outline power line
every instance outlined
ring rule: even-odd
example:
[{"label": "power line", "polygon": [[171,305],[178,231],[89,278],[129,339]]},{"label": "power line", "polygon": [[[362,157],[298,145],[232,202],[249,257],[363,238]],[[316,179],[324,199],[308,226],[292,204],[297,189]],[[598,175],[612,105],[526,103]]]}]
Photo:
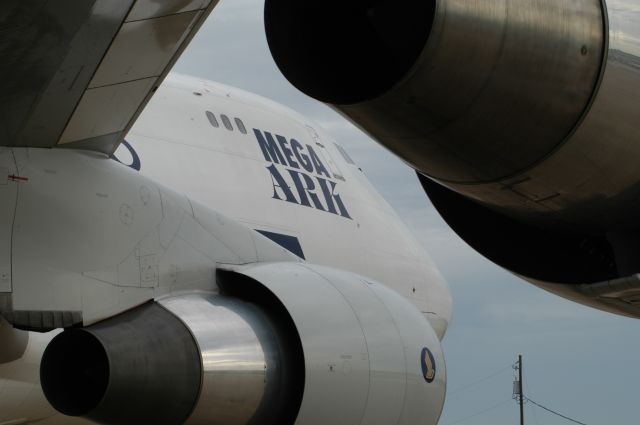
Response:
[{"label": "power line", "polygon": [[526,398],[527,401],[553,414],[572,422],[581,425],[587,425],[582,422],[573,419],[561,414],[546,407],[534,401],[529,398]]},{"label": "power line", "polygon": [[[521,371],[521,363],[515,363],[517,364],[507,366],[494,372],[463,387],[461,387],[449,393],[449,396],[453,396],[501,374],[507,370],[513,368],[515,370]],[[586,424],[559,413],[538,403],[522,394],[522,386],[520,386],[519,395],[523,401],[530,402],[534,405],[552,414],[579,425],[586,425]],[[494,410],[502,406],[511,401],[512,400],[506,400],[488,408],[466,417],[447,424],[445,425],[453,425],[461,423]],[[516,377],[517,381],[515,382],[522,382],[522,375]],[[534,419],[536,423],[539,423],[535,414],[535,410],[533,410]]]},{"label": "power line", "polygon": [[485,377],[473,382],[468,384],[453,391],[448,394],[449,397],[462,392],[483,382],[501,374],[508,369],[512,368],[512,365],[509,365]]},{"label": "power line", "polygon": [[[536,409],[530,409],[532,413],[534,420],[534,422],[537,424],[535,425],[539,425],[539,423],[536,412]],[[532,393],[528,384],[528,380],[525,380],[525,385],[528,394],[532,394]]]},{"label": "power line", "polygon": [[453,425],[461,423],[496,409],[512,401],[509,399],[504,401],[503,401],[491,407],[464,418],[447,424],[445,425]]}]

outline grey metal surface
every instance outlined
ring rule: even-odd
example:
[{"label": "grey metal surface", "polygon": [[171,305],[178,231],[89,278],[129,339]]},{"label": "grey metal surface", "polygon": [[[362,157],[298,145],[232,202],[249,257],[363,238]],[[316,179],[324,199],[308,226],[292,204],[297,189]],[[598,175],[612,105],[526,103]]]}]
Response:
[{"label": "grey metal surface", "polygon": [[[40,0],[10,0],[0,4],[0,54],[3,59],[0,70],[0,146],[51,147],[66,143],[74,143],[89,149],[110,154],[114,151],[147,102],[217,2],[210,0],[168,0],[160,2],[153,0],[89,0],[80,2],[69,0],[52,2]],[[117,133],[117,137],[106,146],[102,136]],[[142,87],[136,85],[140,80],[145,81]],[[101,143],[91,143],[98,138]]]},{"label": "grey metal surface", "polygon": [[0,145],[50,147],[56,143],[75,107],[132,4],[134,0],[91,0],[79,2],[70,0],[52,2],[41,0],[7,0],[0,5],[0,19],[2,31],[0,38],[0,54],[3,59],[0,65],[0,79],[2,83],[0,93]]},{"label": "grey metal surface", "polygon": [[285,345],[269,317],[253,304],[220,295],[193,292],[185,295],[170,296],[86,328],[65,331],[53,340],[44,353],[41,369],[42,386],[49,402],[61,413],[72,416],[81,416],[99,423],[115,424],[148,423],[173,425],[190,424],[260,425],[278,423],[277,415],[288,401],[281,394],[287,394],[287,374],[282,372],[292,364],[283,364]]},{"label": "grey metal surface", "polygon": [[640,275],[635,274],[621,278],[593,283],[588,283],[577,285],[571,285],[545,282],[537,280],[525,278],[531,283],[547,291],[597,309],[624,316],[635,318],[640,318]]},{"label": "grey metal surface", "polygon": [[344,112],[385,143],[387,147],[427,174],[445,182],[476,183],[502,179],[531,166],[545,157],[561,144],[580,120],[594,92],[601,70],[604,40],[603,19],[599,0],[582,1],[578,9],[571,0],[541,0],[526,2],[511,0],[481,1],[446,0],[438,2],[430,39],[411,73],[403,82],[401,87],[365,104],[340,107]]},{"label": "grey metal surface", "polygon": [[180,0],[174,1],[152,0],[138,0],[127,17],[127,22],[142,20],[157,17],[172,15],[205,8],[206,8],[212,0]]},{"label": "grey metal surface", "polygon": [[21,331],[14,328],[5,320],[0,316],[0,364],[5,364],[20,359],[25,352],[29,341],[29,333],[25,331]]},{"label": "grey metal surface", "polygon": [[[524,2],[517,0],[492,0],[479,2],[464,0],[437,0],[433,16],[424,16],[422,26],[432,28],[421,55],[406,76],[399,78],[395,87],[369,100],[367,92],[347,104],[336,104],[339,110],[416,168],[438,179],[451,182],[476,182],[492,181],[508,176],[534,164],[562,143],[580,119],[595,89],[601,68],[604,42],[604,31],[600,0],[581,1],[578,8],[572,0],[539,0]],[[286,76],[293,75],[292,83],[313,96],[326,99],[327,88],[318,82],[328,77],[321,75],[298,81],[296,71],[287,68],[289,58],[275,56]],[[324,28],[316,28],[303,35],[309,37],[307,57],[313,61],[314,43],[322,45],[322,37],[334,27],[323,22]],[[409,1],[394,6],[407,9],[403,16],[388,15],[386,26],[397,25],[394,19],[413,23]],[[295,54],[296,41],[283,41],[280,37],[272,42],[291,43],[289,50],[272,47],[275,53]],[[381,56],[378,67],[384,69],[389,58]],[[360,37],[347,28],[343,38]],[[381,17],[375,16],[368,18],[374,26]],[[371,37],[367,43],[382,43],[379,39]],[[398,44],[410,44],[414,39],[408,38]],[[288,3],[281,0],[271,0],[270,3]],[[399,46],[394,54],[403,55]],[[335,72],[344,72],[340,66]]]},{"label": "grey metal surface", "polygon": [[49,311],[4,309],[0,306],[0,314],[13,325],[21,329],[39,332],[47,332],[56,329],[66,328],[81,325],[83,321],[82,311]]},{"label": "grey metal surface", "polygon": [[267,317],[256,306],[228,297],[191,294],[162,299],[159,303],[176,315],[189,327],[200,348],[202,363],[202,384],[198,402],[192,414],[185,423],[191,425],[238,425],[267,423],[271,418],[262,416],[261,413],[271,408],[273,404],[278,403],[277,396],[280,387],[287,384],[281,380],[281,369],[291,366],[282,364],[281,344]]},{"label": "grey metal surface", "polygon": [[547,224],[594,233],[624,231],[637,227],[637,214],[640,209],[638,198],[640,174],[637,164],[640,159],[640,135],[636,127],[640,119],[640,49],[640,11],[633,0],[609,0],[607,4],[608,32],[606,61],[598,91],[583,120],[568,140],[556,151],[542,162],[507,179],[484,185],[450,185],[450,187],[515,217],[543,225]]},{"label": "grey metal surface", "polygon": [[53,407],[62,413],[71,416],[82,416],[98,423],[116,424],[148,423],[174,425],[183,423],[193,409],[199,393],[201,373],[200,358],[197,345],[188,329],[175,316],[156,304],[151,303],[87,328],[67,330],[56,337],[45,350],[41,365],[41,381],[45,395]]}]

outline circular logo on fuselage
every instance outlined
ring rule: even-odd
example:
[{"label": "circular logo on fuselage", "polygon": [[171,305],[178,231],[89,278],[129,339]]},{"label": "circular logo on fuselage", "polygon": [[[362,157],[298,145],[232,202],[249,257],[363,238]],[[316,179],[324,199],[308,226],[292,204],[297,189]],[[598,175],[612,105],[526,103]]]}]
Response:
[{"label": "circular logo on fuselage", "polygon": [[432,352],[428,348],[424,347],[422,351],[421,356],[421,363],[423,376],[426,382],[430,383],[434,381],[436,374],[436,366],[435,359]]}]

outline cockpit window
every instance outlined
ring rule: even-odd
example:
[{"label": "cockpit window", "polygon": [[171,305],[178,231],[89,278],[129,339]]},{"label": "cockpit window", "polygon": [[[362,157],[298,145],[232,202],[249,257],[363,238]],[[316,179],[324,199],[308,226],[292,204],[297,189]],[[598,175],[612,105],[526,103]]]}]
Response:
[{"label": "cockpit window", "polygon": [[209,121],[213,127],[218,128],[219,128],[219,123],[215,115],[210,111],[206,111],[206,115]]}]

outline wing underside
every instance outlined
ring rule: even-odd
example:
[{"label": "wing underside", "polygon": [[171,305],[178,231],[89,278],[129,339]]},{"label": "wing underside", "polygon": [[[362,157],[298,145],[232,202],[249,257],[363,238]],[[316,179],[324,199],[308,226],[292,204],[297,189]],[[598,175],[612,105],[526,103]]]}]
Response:
[{"label": "wing underside", "polygon": [[216,4],[217,0],[5,0],[0,5],[0,146],[25,147],[67,147],[87,149],[109,154],[113,152],[179,56]]}]

